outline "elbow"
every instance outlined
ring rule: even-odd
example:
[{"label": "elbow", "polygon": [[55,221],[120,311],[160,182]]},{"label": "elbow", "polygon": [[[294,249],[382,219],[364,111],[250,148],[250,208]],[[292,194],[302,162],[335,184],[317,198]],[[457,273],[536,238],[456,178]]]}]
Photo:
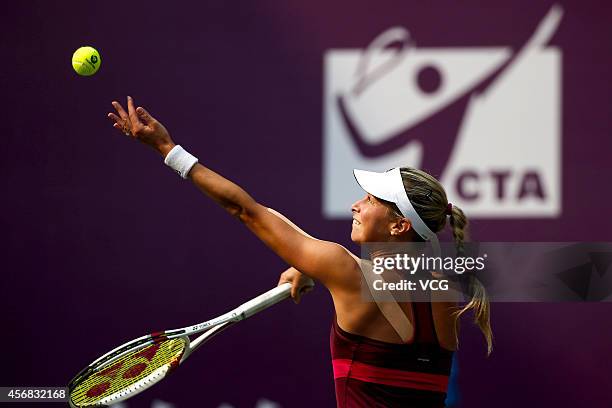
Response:
[{"label": "elbow", "polygon": [[223,208],[231,215],[239,220],[243,223],[247,224],[255,218],[261,206],[251,197],[245,193],[235,196],[237,197],[230,197],[220,202]]},{"label": "elbow", "polygon": [[243,210],[241,207],[231,206],[226,206],[225,209],[231,216],[238,219],[242,221],[242,216]]},{"label": "elbow", "polygon": [[231,206],[226,208],[229,213],[235,218],[239,220],[242,223],[248,226],[256,222],[257,216],[257,209],[258,205],[251,206]]},{"label": "elbow", "polygon": [[234,204],[228,204],[223,206],[226,211],[234,218],[238,219],[239,220],[243,223],[247,223],[248,219],[249,219],[249,215],[248,211],[245,210],[245,208]]}]

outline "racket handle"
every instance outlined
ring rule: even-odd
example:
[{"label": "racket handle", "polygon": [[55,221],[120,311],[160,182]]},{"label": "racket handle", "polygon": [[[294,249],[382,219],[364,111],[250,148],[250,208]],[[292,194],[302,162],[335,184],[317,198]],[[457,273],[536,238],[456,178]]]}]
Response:
[{"label": "racket handle", "polygon": [[284,283],[248,301],[235,309],[233,312],[240,316],[240,320],[246,319],[275,304],[290,297],[292,283]]}]

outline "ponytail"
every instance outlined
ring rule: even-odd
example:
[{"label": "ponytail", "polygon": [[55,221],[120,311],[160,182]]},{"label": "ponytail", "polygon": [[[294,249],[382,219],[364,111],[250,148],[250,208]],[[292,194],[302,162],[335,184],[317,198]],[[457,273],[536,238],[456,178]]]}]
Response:
[{"label": "ponytail", "polygon": [[[453,313],[457,322],[462,315],[470,309],[474,309],[474,323],[479,327],[485,338],[487,345],[487,356],[491,354],[492,350],[492,333],[490,321],[490,306],[487,294],[485,289],[481,282],[472,274],[468,274],[464,277],[468,296],[470,299],[466,306],[459,310]],[[466,216],[460,208],[453,206],[450,221],[453,236],[457,250],[457,256],[464,256],[465,252],[464,243],[466,239],[466,229],[468,222]]]}]

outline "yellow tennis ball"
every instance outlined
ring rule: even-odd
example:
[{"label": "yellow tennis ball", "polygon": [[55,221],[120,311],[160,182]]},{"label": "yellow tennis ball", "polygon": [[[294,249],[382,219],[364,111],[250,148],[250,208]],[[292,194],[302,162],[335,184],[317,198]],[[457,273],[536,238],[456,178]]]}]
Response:
[{"label": "yellow tennis ball", "polygon": [[92,47],[88,46],[84,46],[77,49],[74,53],[72,57],[72,65],[77,74],[84,76],[90,76],[96,73],[99,68],[101,63],[101,59],[100,55],[96,49]]}]

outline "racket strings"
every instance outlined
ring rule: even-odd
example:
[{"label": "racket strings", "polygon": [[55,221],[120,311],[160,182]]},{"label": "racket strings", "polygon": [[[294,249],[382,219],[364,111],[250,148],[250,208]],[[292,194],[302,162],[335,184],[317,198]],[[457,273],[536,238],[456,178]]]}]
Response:
[{"label": "racket strings", "polygon": [[159,342],[136,350],[98,369],[86,377],[70,391],[70,397],[74,406],[81,407],[96,406],[128,395],[146,388],[150,385],[154,384],[157,377],[163,377],[169,369],[178,364],[187,344],[186,338],[177,338]]}]

